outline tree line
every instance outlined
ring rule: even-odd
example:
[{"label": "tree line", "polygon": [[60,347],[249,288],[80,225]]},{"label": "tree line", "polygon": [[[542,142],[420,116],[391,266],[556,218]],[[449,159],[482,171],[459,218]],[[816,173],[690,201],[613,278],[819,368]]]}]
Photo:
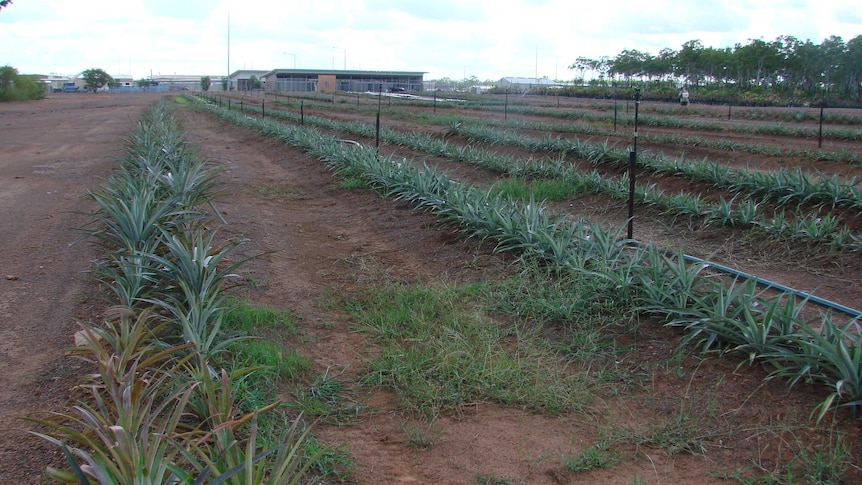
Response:
[{"label": "tree line", "polygon": [[0,67],[0,101],[19,101],[41,99],[45,97],[46,93],[45,85],[29,76],[19,74],[18,70],[7,65]]},{"label": "tree line", "polygon": [[598,73],[598,84],[617,83],[621,82],[630,85],[636,82],[661,82],[674,81],[696,92],[702,88],[717,88],[725,91],[770,93],[783,97],[792,96],[810,99],[835,98],[862,102],[862,34],[846,42],[839,36],[830,36],[819,44],[785,35],[770,41],[759,39],[749,39],[748,43],[723,48],[707,47],[699,40],[688,41],[678,50],[664,48],[656,55],[634,49],[624,50],[615,56],[596,59],[580,57],[568,67],[580,72],[582,80],[587,70]]}]

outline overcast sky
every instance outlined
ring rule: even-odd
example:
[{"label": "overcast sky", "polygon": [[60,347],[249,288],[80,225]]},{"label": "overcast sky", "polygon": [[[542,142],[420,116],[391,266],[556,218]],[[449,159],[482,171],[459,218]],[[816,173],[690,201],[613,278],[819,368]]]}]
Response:
[{"label": "overcast sky", "polygon": [[97,66],[114,75],[131,75],[136,79],[158,74],[222,75],[240,69],[270,70],[276,68],[392,70],[427,72],[426,79],[476,77],[485,80],[508,76],[570,78],[576,73],[566,68],[578,57],[614,56],[626,48],[655,53],[666,46],[678,50],[685,41],[700,39],[706,47],[729,47],[755,37],[770,41],[783,34],[818,43],[830,35],[840,35],[845,42],[862,33],[862,9],[858,0],[653,0],[649,1],[505,0],[247,0],[231,2],[219,0],[17,0],[0,11],[0,65],[11,65],[23,73],[73,74]]}]

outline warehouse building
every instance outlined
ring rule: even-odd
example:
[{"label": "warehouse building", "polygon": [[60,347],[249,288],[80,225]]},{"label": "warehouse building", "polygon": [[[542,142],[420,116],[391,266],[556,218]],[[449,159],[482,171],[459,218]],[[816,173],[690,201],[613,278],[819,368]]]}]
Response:
[{"label": "warehouse building", "polygon": [[332,70],[297,69],[277,69],[268,72],[261,77],[265,91],[277,92],[294,92],[298,91],[331,93],[340,92],[376,92],[380,90],[386,92],[409,91],[422,91],[424,72],[390,71]]},{"label": "warehouse building", "polygon": [[502,89],[520,93],[526,93],[532,91],[537,88],[548,88],[559,87],[562,85],[549,79],[546,76],[541,78],[535,77],[530,78],[518,77],[505,77],[500,79],[496,84],[497,87]]}]

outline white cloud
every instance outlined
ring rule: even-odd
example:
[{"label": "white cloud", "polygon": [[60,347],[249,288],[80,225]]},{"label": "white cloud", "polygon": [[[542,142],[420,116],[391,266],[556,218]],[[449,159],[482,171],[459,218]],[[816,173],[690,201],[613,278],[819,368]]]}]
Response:
[{"label": "white cloud", "polygon": [[771,40],[782,34],[819,42],[833,34],[848,40],[862,33],[862,14],[853,0],[726,0],[722,2],[695,2],[688,0],[623,1],[585,4],[568,0],[441,0],[417,2],[398,0],[321,0],[301,3],[270,0],[246,0],[241,3],[222,0],[78,0],[22,0],[0,11],[0,65],[9,64],[23,72],[58,72],[70,74],[91,67],[101,67],[113,73],[144,77],[151,73],[222,74],[227,72],[228,20],[230,16],[230,69],[269,69],[278,67],[343,68],[355,69],[428,71],[427,78],[471,76],[494,79],[507,76],[571,77],[566,67],[577,57],[614,56],[626,48],[656,53],[666,46],[677,50],[685,41],[700,39],[705,46],[725,47],[757,38]]}]

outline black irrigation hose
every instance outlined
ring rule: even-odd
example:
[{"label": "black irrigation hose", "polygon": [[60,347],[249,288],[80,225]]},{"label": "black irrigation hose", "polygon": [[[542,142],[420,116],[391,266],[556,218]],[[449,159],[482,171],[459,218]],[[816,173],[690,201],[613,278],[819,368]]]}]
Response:
[{"label": "black irrigation hose", "polygon": [[862,311],[857,310],[846,306],[787,286],[779,283],[775,282],[716,263],[701,259],[687,254],[683,254],[683,258],[687,261],[702,265],[706,268],[714,269],[724,273],[754,281],[761,286],[778,290],[786,293],[790,293],[795,296],[819,305],[825,307],[835,310],[848,315],[855,319],[862,318]]}]

